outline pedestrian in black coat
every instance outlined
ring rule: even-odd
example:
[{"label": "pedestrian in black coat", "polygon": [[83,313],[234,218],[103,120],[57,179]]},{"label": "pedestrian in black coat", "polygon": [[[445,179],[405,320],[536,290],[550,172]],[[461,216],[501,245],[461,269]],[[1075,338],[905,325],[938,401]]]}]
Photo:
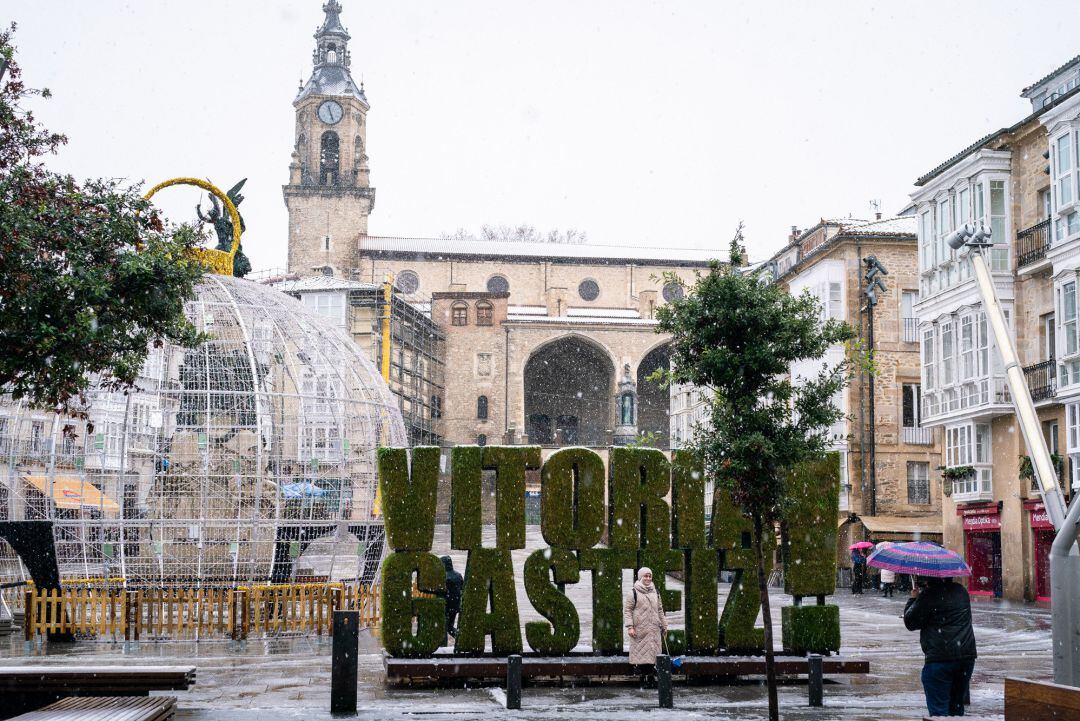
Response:
[{"label": "pedestrian in black coat", "polygon": [[925,658],[921,675],[929,716],[962,716],[977,655],[969,597],[965,588],[949,579],[929,578],[918,580],[904,611],[904,622],[907,629],[920,631],[920,642]]},{"label": "pedestrian in black coat", "polygon": [[446,574],[445,608],[447,633],[453,637],[457,636],[456,620],[460,610],[464,581],[462,575],[454,569],[452,559],[448,556],[442,556],[441,559],[445,568]]}]

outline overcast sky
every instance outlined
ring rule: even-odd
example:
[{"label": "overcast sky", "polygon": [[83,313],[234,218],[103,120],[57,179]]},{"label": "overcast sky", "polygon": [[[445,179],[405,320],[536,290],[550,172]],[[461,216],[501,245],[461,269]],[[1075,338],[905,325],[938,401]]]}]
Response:
[{"label": "overcast sky", "polygon": [[[706,1],[342,0],[355,80],[364,80],[369,101],[368,150],[377,200],[368,231],[374,235],[429,236],[484,224],[532,224],[542,230],[572,227],[586,232],[592,244],[724,248],[737,221],[745,220],[751,259],[762,259],[782,246],[792,225],[807,227],[823,216],[868,217],[872,198],[891,214],[903,208],[915,178],[991,130],[1011,124],[1031,111],[1019,91],[1080,52],[1078,2],[726,2]],[[19,23],[16,41],[27,84],[52,89],[55,98],[32,105],[49,128],[66,133],[71,141],[50,166],[78,175],[118,177],[151,183],[181,174],[208,177],[223,188],[244,177],[245,248],[256,268],[284,267],[288,223],[280,189],[288,177],[298,80],[311,74],[312,34],[322,19],[321,0],[68,0],[7,0],[4,13]],[[196,190],[166,190],[158,196],[172,220],[193,219]]]}]

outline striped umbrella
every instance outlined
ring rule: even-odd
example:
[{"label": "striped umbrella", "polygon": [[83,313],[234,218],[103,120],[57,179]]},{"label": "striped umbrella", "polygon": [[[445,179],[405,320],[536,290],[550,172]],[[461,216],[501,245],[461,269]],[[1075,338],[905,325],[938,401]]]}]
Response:
[{"label": "striped umbrella", "polygon": [[900,573],[924,576],[945,577],[971,576],[970,568],[959,555],[933,543],[925,542],[908,542],[894,544],[877,550],[868,557],[868,565]]}]

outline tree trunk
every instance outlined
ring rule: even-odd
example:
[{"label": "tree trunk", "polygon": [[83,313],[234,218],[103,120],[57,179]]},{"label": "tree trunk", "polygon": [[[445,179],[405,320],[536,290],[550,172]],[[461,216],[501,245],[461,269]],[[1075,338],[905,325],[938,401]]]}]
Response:
[{"label": "tree trunk", "polygon": [[766,674],[770,721],[779,721],[776,672],[773,648],[773,633],[768,591],[763,552],[763,523],[761,517],[755,513],[754,518],[754,544],[756,560],[758,584],[763,624],[766,666]]}]

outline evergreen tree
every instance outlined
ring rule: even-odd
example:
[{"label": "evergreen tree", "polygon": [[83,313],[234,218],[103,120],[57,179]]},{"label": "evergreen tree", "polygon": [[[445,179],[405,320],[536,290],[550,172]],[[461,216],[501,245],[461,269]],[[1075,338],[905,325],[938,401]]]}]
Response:
[{"label": "evergreen tree", "polygon": [[28,96],[49,97],[48,90],[36,91],[24,87],[14,55],[13,25],[0,33],[0,390],[39,406],[60,409],[87,389],[91,376],[99,373],[110,387],[123,388],[133,383],[152,343],[166,340],[192,347],[200,338],[182,311],[204,269],[187,253],[201,238],[187,225],[168,232],[149,203],[137,191],[114,180],[79,180],[48,171],[39,159],[56,151],[67,139],[41,127],[23,104]]},{"label": "evergreen tree", "polygon": [[807,292],[795,297],[781,287],[743,269],[741,224],[731,244],[730,265],[713,262],[683,297],[658,309],[659,331],[672,334],[671,370],[658,373],[670,382],[694,384],[711,390],[709,418],[697,429],[690,444],[719,488],[726,488],[746,516],[753,520],[753,539],[765,637],[770,719],[778,719],[777,697],[771,618],[763,553],[763,534],[774,533],[785,503],[784,471],[821,454],[829,446],[828,428],[843,416],[832,400],[848,381],[847,361],[832,367],[825,365],[813,378],[791,379],[792,363],[823,358],[830,347],[855,337],[853,329],[841,320],[823,320],[820,303]]}]

